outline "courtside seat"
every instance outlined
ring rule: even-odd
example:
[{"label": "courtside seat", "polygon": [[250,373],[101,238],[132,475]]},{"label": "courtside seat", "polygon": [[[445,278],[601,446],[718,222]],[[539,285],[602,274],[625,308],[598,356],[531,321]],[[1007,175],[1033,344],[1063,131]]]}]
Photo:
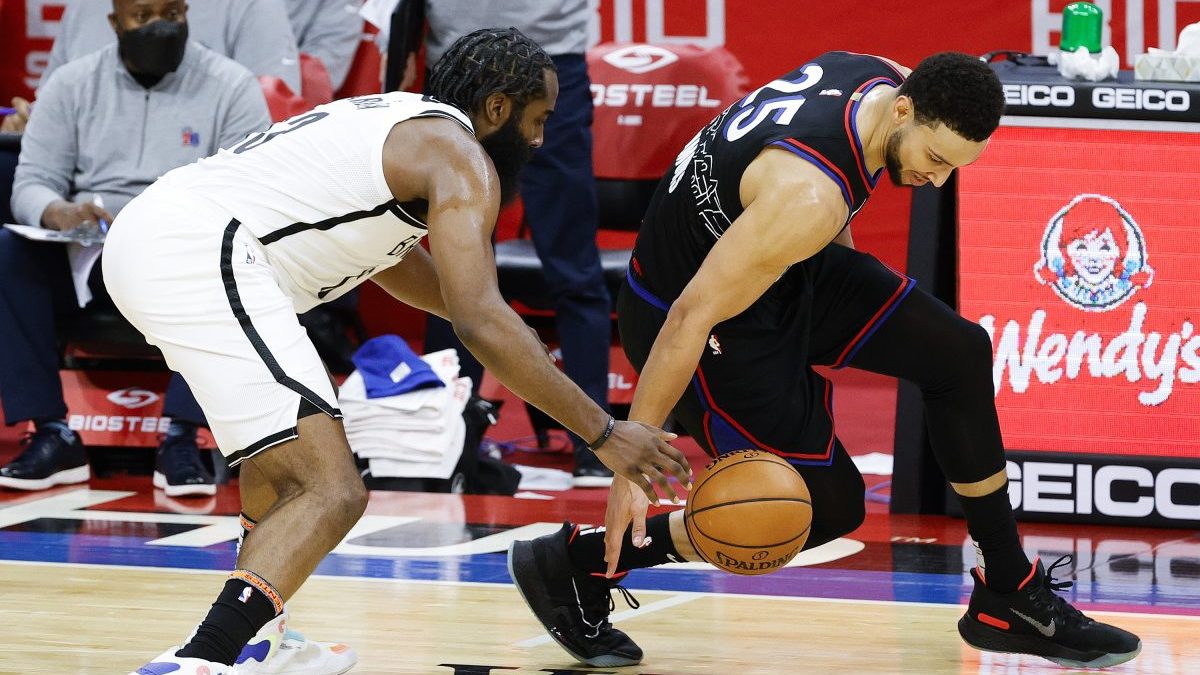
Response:
[{"label": "courtside seat", "polygon": [[258,80],[267,104],[272,122],[278,122],[306,112],[314,106],[291,90],[287,84],[278,78],[270,76],[258,76]]},{"label": "courtside seat", "polygon": [[328,70],[319,57],[301,52],[300,57],[301,85],[301,94],[308,104],[313,107],[331,102],[334,98],[333,86]]},{"label": "courtside seat", "polygon": [[[747,80],[739,60],[723,48],[707,49],[690,46],[665,47],[633,43],[606,43],[591,49],[587,56],[595,110],[593,125],[593,162],[598,197],[598,242],[606,284],[614,303],[626,273],[636,234],[658,182],[693,135],[727,105],[745,93]],[[517,238],[497,242],[496,259],[500,289],[505,298],[522,308],[540,313],[553,309],[539,259],[528,236],[528,225],[521,226]]]},{"label": "courtside seat", "polygon": [[99,361],[124,368],[132,366],[128,361],[148,362],[138,368],[167,369],[158,349],[149,345],[142,334],[134,328],[114,307],[93,304],[71,317],[61,319],[56,328],[56,336],[62,346],[63,364],[67,369],[84,367],[83,360],[94,366]]},{"label": "courtside seat", "polygon": [[[657,184],[656,180],[620,180],[598,179],[597,184],[600,255],[605,281],[614,304],[628,265],[637,228]],[[522,237],[497,242],[496,257],[501,293],[507,298],[534,310],[553,310],[552,300],[547,292],[547,284],[532,240]]]}]

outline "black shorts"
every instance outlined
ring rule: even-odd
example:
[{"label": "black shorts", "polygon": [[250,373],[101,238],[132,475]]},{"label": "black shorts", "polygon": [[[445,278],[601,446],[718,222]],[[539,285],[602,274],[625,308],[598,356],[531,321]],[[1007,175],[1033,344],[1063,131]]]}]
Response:
[{"label": "black shorts", "polygon": [[[753,448],[770,451],[798,465],[829,465],[833,460],[836,434],[832,414],[832,384],[812,370],[813,365],[844,367],[913,288],[914,282],[869,255],[832,244],[813,257],[794,266],[745,312],[714,327],[689,387],[673,410],[675,418],[713,456],[740,449]],[[624,351],[640,373],[670,306],[646,290],[645,280],[631,269],[618,299],[618,323]],[[653,261],[637,260],[634,268],[653,279]]]}]

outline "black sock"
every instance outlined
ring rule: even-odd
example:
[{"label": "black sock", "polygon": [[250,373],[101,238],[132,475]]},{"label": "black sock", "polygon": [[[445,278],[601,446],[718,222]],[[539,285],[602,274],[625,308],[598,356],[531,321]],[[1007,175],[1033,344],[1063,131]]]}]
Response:
[{"label": "black sock", "polygon": [[[670,531],[669,514],[661,514],[647,519],[646,536],[651,539],[651,543],[643,548],[636,548],[632,543],[630,530],[625,531],[617,572],[622,575],[630,570],[654,566],[670,562],[681,562],[685,560],[675,550]],[[583,534],[577,531],[568,545],[568,551],[572,564],[577,568],[591,574],[603,575],[607,569],[607,564],[604,560],[604,531],[589,531]]]},{"label": "black sock", "polygon": [[982,559],[981,565],[984,569],[985,581],[988,587],[1000,593],[1013,592],[1031,572],[1031,564],[1023,551],[1006,489],[1001,489],[982,497],[970,497],[958,496],[966,518],[969,532],[976,544]]},{"label": "black sock", "polygon": [[176,656],[196,658],[212,662],[232,665],[247,642],[267,623],[276,617],[282,609],[282,599],[271,585],[253,573],[238,569],[226,583],[223,590],[189,643],[176,652]]},{"label": "black sock", "polygon": [[167,436],[177,438],[181,437],[186,438],[196,438],[198,426],[194,423],[173,419],[168,427]]}]

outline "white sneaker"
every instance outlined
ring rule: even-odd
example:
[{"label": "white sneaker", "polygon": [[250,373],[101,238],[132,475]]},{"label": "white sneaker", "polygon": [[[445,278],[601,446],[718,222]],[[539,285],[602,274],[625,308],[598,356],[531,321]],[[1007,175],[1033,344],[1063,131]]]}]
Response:
[{"label": "white sneaker", "polygon": [[287,627],[287,613],[286,611],[262,628],[247,644],[236,661],[238,675],[339,675],[352,669],[357,664],[357,654],[351,647],[338,643],[330,643],[307,640],[304,635]]},{"label": "white sneaker", "polygon": [[169,649],[153,660],[135,671],[130,672],[129,675],[240,675],[241,671],[232,666],[194,658],[178,657],[174,653],[179,650],[179,645]]}]

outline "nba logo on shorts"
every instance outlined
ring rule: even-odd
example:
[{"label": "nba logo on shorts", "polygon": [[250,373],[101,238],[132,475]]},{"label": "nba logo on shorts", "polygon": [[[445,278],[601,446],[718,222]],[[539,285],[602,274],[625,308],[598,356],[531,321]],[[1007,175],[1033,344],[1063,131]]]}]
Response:
[{"label": "nba logo on shorts", "polygon": [[246,604],[251,596],[252,590],[251,586],[246,586],[241,593],[239,597],[239,601]]},{"label": "nba logo on shorts", "polygon": [[195,147],[199,146],[200,142],[200,135],[190,127],[186,127],[181,130],[182,145],[186,146]]},{"label": "nba logo on shorts", "polygon": [[1151,286],[1154,273],[1147,261],[1146,242],[1142,231],[1131,215],[1113,198],[1097,194],[1079,194],[1055,214],[1048,224],[1041,241],[1041,258],[1032,271],[1040,284],[1049,285],[1060,298],[1073,307],[1090,312],[1105,312],[1120,306],[1138,290]]}]

